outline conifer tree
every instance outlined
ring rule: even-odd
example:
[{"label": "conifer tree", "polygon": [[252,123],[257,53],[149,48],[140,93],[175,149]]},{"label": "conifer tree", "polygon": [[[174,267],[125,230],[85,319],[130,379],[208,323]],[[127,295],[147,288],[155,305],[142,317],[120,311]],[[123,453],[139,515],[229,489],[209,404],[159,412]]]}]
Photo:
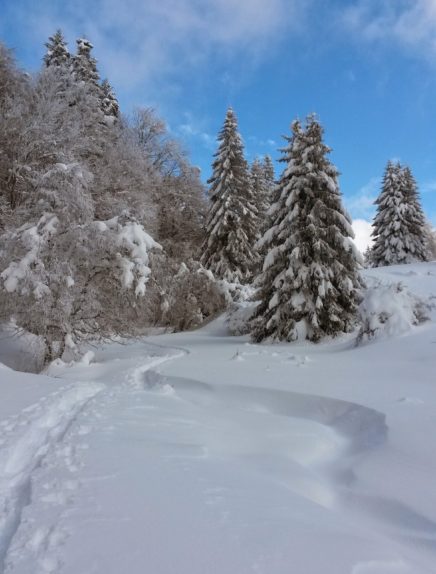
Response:
[{"label": "conifer tree", "polygon": [[255,201],[258,213],[259,225],[257,233],[258,238],[262,235],[266,228],[266,215],[270,206],[270,199],[269,194],[270,188],[266,176],[264,165],[259,158],[256,157],[251,166],[251,170],[250,174],[254,200]]},{"label": "conifer tree", "polygon": [[372,235],[374,239],[370,260],[373,267],[386,266],[427,260],[427,254],[425,244],[425,220],[419,200],[416,183],[409,168],[403,168],[400,164],[389,161],[386,167],[381,192],[376,201],[377,212],[373,225],[374,229]]},{"label": "conifer tree", "polygon": [[429,258],[429,260],[436,260],[436,230],[428,219],[425,223],[426,245],[427,249]]},{"label": "conifer tree", "polygon": [[206,235],[201,260],[202,264],[218,278],[233,282],[246,282],[251,278],[253,269],[257,261],[257,256],[253,248],[258,224],[257,212],[241,138],[238,132],[237,120],[233,109],[228,108],[224,125],[218,137],[219,145],[213,165],[213,174],[209,181],[211,202],[206,227]]},{"label": "conifer tree", "polygon": [[83,38],[76,39],[77,47],[77,53],[73,59],[73,72],[77,81],[82,82],[95,87],[98,92],[100,91],[99,78],[99,74],[97,68],[97,60],[90,54],[93,47],[92,43]]},{"label": "conifer tree", "polygon": [[411,250],[414,255],[414,259],[420,261],[427,261],[429,255],[426,244],[427,243],[426,230],[426,219],[421,204],[417,184],[415,179],[409,166],[405,166],[402,170],[402,184],[405,188],[405,192],[409,203],[409,210],[410,216],[408,220],[408,226],[412,242]]},{"label": "conifer tree", "polygon": [[272,196],[274,190],[275,184],[275,172],[273,163],[272,159],[269,155],[265,155],[263,162],[263,166],[264,176],[268,189],[269,198],[269,202],[271,202]]},{"label": "conifer tree", "polygon": [[104,79],[101,86],[102,94],[102,110],[105,116],[117,118],[119,117],[119,104],[112,87],[107,79]]},{"label": "conifer tree", "polygon": [[65,40],[62,32],[59,28],[53,36],[49,37],[48,41],[45,45],[47,49],[46,53],[44,57],[44,62],[47,67],[53,66],[58,67],[66,67],[69,65],[71,57]]},{"label": "conifer tree", "polygon": [[305,130],[297,120],[292,126],[293,136],[287,139],[288,145],[283,151],[283,159],[287,164],[275,191],[273,204],[270,211],[271,226],[259,243],[267,249],[260,281],[259,306],[252,322],[252,338],[258,342],[268,338],[291,341],[304,338],[316,341],[327,335],[333,336],[350,330],[354,322],[361,284],[358,269],[358,253],[352,242],[353,233],[350,218],[342,205],[337,179],[338,171],[330,162],[327,156],[330,150],[322,141],[323,129],[314,117],[309,116]]}]

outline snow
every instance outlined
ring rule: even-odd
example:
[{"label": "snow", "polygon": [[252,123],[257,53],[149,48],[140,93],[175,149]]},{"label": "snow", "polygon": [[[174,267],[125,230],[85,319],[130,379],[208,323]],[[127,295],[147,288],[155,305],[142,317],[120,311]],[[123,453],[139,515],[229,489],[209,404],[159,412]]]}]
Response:
[{"label": "snow", "polygon": [[[1,272],[0,277],[4,282],[4,286],[7,292],[11,293],[17,290],[20,284],[30,273],[31,268],[37,263],[39,251],[42,244],[48,241],[51,236],[55,233],[59,221],[57,217],[51,214],[46,213],[41,217],[36,226],[26,226],[17,231],[20,233],[19,238],[24,247],[28,250],[21,260],[11,262],[8,267]],[[39,283],[35,289],[35,297],[38,299],[49,291],[47,287]]]},{"label": "snow", "polygon": [[[435,371],[436,311],[428,307],[428,321],[415,325],[409,312],[417,298],[430,307],[436,296],[436,262],[368,270],[367,307],[377,313],[387,305],[393,319],[410,320],[407,329],[393,321],[389,333],[367,345],[355,346],[356,332],[318,345],[300,341],[294,344],[252,345],[247,336],[229,337],[224,316],[197,331],[151,336],[146,339],[83,349],[83,358],[75,363],[55,362],[44,375],[25,374],[0,366],[0,572],[19,574],[139,573],[240,574],[321,574],[432,574],[436,564],[436,497],[435,484],[436,388]],[[397,298],[394,286],[400,282],[405,286]],[[5,360],[1,341],[0,360]]]},{"label": "snow", "polygon": [[153,249],[160,250],[163,248],[144,230],[143,226],[135,222],[129,221],[123,224],[119,222],[119,218],[115,217],[104,222],[95,222],[96,228],[103,233],[108,230],[114,231],[116,235],[116,242],[121,251],[117,253],[118,264],[121,271],[121,283],[124,289],[129,289],[135,286],[135,295],[142,296],[145,294],[146,288],[151,272],[149,265],[149,251]]}]

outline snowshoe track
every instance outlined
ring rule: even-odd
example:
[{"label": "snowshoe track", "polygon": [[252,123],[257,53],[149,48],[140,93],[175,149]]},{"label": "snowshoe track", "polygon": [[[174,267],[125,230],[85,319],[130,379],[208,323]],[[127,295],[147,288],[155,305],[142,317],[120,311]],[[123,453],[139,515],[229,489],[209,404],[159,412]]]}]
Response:
[{"label": "snowshoe track", "polygon": [[11,542],[20,524],[22,511],[32,500],[32,474],[55,444],[60,441],[71,424],[89,401],[102,391],[104,385],[95,383],[79,384],[71,385],[26,408],[18,415],[2,422],[2,427],[0,459],[0,572],[4,572],[4,563]]}]

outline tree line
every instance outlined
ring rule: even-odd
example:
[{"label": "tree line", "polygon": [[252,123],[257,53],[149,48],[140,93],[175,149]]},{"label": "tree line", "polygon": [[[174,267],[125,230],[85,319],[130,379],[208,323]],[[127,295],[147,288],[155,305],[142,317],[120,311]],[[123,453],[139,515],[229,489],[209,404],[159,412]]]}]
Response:
[{"label": "tree line", "polygon": [[[219,138],[209,183],[209,199],[197,168],[192,166],[180,145],[169,133],[164,123],[151,108],[138,108],[128,117],[122,114],[114,91],[107,79],[101,80],[90,40],[80,38],[72,55],[60,30],[48,39],[42,68],[34,77],[19,69],[11,51],[0,45],[0,319],[43,338],[46,350],[44,361],[50,361],[83,340],[140,334],[147,325],[160,325],[179,330],[193,328],[225,308],[231,300],[243,296],[245,285],[254,286],[258,304],[249,326],[254,341],[308,339],[314,341],[354,329],[363,283],[360,274],[362,259],[352,240],[351,218],[344,209],[338,183],[338,171],[328,158],[330,150],[323,140],[323,129],[315,115],[294,123],[282,152],[283,172],[276,182],[272,159],[268,156],[247,162],[235,112],[229,107]],[[365,257],[372,266],[427,260],[434,245],[420,204],[416,183],[408,167],[388,162],[374,222],[374,245]]]},{"label": "tree line", "polygon": [[[304,126],[300,121],[293,122],[291,135],[285,137],[287,144],[282,151],[283,173],[275,185],[266,177],[265,193],[256,193],[250,179],[234,111],[229,107],[219,139],[220,144],[216,154],[210,184],[211,206],[209,210],[201,261],[216,277],[237,283],[255,283],[257,307],[248,327],[254,342],[270,339],[289,341],[303,338],[313,341],[353,330],[358,322],[358,309],[364,287],[360,272],[364,262],[353,241],[354,236],[351,219],[343,206],[338,181],[339,172],[329,159],[330,148],[323,142],[323,129],[315,115],[308,116]],[[424,261],[436,256],[435,236],[423,213],[415,180],[409,167],[388,161],[380,195],[376,202],[377,210],[373,230],[374,245],[366,252],[366,263],[374,267]]]},{"label": "tree line", "polygon": [[180,145],[169,133],[164,123],[151,108],[138,109],[129,117],[122,115],[114,92],[107,80],[101,82],[91,42],[78,38],[76,53],[70,54],[62,32],[58,31],[48,40],[41,70],[34,77],[19,69],[11,51],[0,44],[0,320],[5,321],[12,319],[16,327],[41,336],[45,341],[47,361],[61,355],[67,345],[72,348],[82,339],[137,334],[147,325],[162,325],[180,329],[193,327],[223,307],[224,299],[214,282],[197,261],[197,253],[204,236],[204,222],[207,204],[198,169],[192,166]]}]

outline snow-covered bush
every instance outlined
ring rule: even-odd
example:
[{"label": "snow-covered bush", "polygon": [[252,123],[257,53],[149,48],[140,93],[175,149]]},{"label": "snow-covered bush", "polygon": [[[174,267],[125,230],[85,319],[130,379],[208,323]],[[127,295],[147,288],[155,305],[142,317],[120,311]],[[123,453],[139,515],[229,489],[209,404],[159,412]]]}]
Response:
[{"label": "snow-covered bush", "polygon": [[154,304],[150,305],[154,308],[154,323],[164,325],[177,331],[195,328],[214,316],[225,308],[226,301],[218,283],[214,280],[213,275],[202,267],[198,262],[192,261],[180,264],[164,256],[154,254],[153,259],[153,278],[152,276]]},{"label": "snow-covered bush", "polygon": [[[197,170],[190,166],[185,155],[160,118],[151,110],[139,110],[132,121],[120,116],[115,95],[108,82],[100,82],[97,63],[92,54],[92,44],[86,39],[78,39],[76,55],[70,55],[62,31],[49,38],[43,69],[33,78],[18,70],[9,51],[0,45],[0,322],[14,320],[17,328],[40,336],[46,343],[46,362],[61,355],[65,347],[87,338],[104,338],[116,335],[135,335],[151,324],[163,320],[161,306],[162,293],[169,294],[163,322],[180,330],[197,324],[223,306],[223,297],[209,278],[190,267],[188,277],[176,276],[182,260],[191,258],[203,239],[204,191]],[[165,262],[156,272],[156,277],[168,272],[168,277],[152,281],[149,255],[152,250],[160,251],[161,238],[165,253],[160,259]]]},{"label": "snow-covered bush", "polygon": [[259,302],[247,301],[242,301],[244,302],[235,303],[231,306],[227,314],[226,323],[229,330],[230,334],[237,336],[249,334],[252,327],[251,320],[255,313],[258,303]]},{"label": "snow-covered bush", "polygon": [[396,336],[408,332],[412,327],[420,324],[428,319],[429,305],[424,301],[412,293],[401,283],[384,284],[377,279],[365,290],[363,299],[359,309],[360,313],[361,326],[357,339],[357,345],[375,338]]},{"label": "snow-covered bush", "polygon": [[18,327],[43,337],[47,347],[46,361],[62,355],[64,348],[88,337],[102,338],[117,334],[131,334],[143,327],[147,320],[149,309],[143,301],[150,275],[149,251],[160,247],[145,231],[142,226],[126,215],[104,222],[91,222],[73,225],[62,220],[54,214],[44,213],[36,225],[28,224],[3,236],[4,248],[0,255],[0,288],[1,292],[0,315],[6,320],[10,312]]}]

